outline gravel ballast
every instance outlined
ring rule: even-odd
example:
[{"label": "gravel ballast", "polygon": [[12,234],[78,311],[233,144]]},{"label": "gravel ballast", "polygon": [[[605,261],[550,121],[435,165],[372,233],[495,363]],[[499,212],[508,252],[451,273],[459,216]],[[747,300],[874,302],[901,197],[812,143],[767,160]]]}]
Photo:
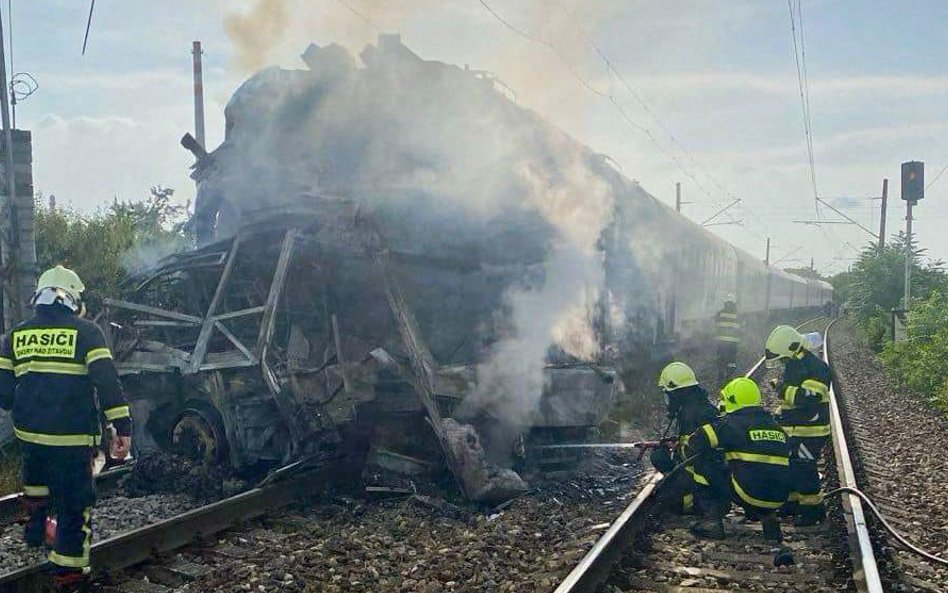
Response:
[{"label": "gravel ballast", "polygon": [[[896,385],[889,378],[877,357],[857,338],[851,325],[843,322],[832,331],[830,349],[839,390],[851,426],[857,431],[853,436],[859,459],[857,470],[859,483],[881,509],[887,520],[911,542],[943,558],[948,557],[948,418],[920,396]],[[948,569],[934,565],[893,546],[888,539],[876,537],[878,560],[891,591],[948,591]]]}]

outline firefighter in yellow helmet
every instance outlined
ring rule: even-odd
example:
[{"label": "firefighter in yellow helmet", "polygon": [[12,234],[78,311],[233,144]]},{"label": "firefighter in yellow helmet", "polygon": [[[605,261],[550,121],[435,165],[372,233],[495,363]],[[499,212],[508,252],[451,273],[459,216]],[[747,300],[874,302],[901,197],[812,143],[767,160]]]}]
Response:
[{"label": "firefighter in yellow helmet", "polygon": [[796,521],[797,526],[814,525],[826,519],[818,467],[818,462],[830,434],[829,403],[829,391],[831,383],[831,370],[825,362],[811,352],[809,341],[792,327],[784,325],[775,328],[767,339],[765,354],[767,366],[771,368],[784,367],[782,377],[773,383],[781,403],[777,420],[789,437],[792,489],[786,513],[798,515]]},{"label": "firefighter in yellow helmet", "polygon": [[[694,372],[689,366],[681,362],[671,362],[661,372],[658,384],[665,394],[669,423],[675,423],[678,436],[678,443],[673,453],[662,445],[652,451],[650,458],[653,466],[662,473],[667,474],[685,459],[685,451],[690,435],[702,424],[713,421],[717,416],[717,410],[710,402],[706,390],[700,385]],[[716,503],[708,491],[709,483],[707,478],[695,471],[694,465],[689,464],[673,481],[668,490],[674,502],[673,507],[675,511],[683,513],[700,512],[702,508]]]},{"label": "firefighter in yellow helmet", "polygon": [[29,518],[24,534],[27,545],[38,548],[43,545],[47,511],[57,516],[57,536],[49,556],[56,588],[67,591],[82,587],[90,568],[91,512],[95,499],[91,462],[101,437],[100,414],[113,426],[118,436],[111,444],[111,457],[121,460],[127,457],[131,444],[131,416],[105,336],[97,325],[82,318],[84,285],[76,273],[60,265],[42,274],[32,301],[34,317],[16,326],[0,345],[0,409],[12,411],[15,434],[21,445],[24,499]]},{"label": "firefighter in yellow helmet", "polygon": [[[715,452],[722,452],[729,471],[722,475],[712,470],[707,472],[713,491],[742,507],[747,520],[762,521],[764,539],[779,545],[783,538],[776,512],[784,505],[789,493],[789,450],[786,435],[777,424],[769,412],[762,408],[760,390],[752,379],[741,377],[731,381],[720,391],[725,415],[716,421],[702,425],[690,439],[686,452],[689,457],[696,456],[695,467],[701,473]],[[723,513],[715,515],[709,515],[692,525],[692,534],[704,538],[724,538]],[[774,558],[775,566],[793,564],[794,560],[790,549],[782,546]]]}]

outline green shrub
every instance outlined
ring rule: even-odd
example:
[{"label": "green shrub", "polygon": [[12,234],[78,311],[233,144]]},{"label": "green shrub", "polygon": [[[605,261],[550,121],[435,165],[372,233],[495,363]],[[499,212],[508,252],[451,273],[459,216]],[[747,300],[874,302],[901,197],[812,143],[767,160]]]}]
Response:
[{"label": "green shrub", "polygon": [[901,384],[930,398],[932,402],[943,408],[948,408],[948,367],[945,363],[948,359],[948,298],[942,291],[935,291],[926,298],[915,303],[906,328],[906,340],[896,343],[886,343],[880,358],[893,375]]}]

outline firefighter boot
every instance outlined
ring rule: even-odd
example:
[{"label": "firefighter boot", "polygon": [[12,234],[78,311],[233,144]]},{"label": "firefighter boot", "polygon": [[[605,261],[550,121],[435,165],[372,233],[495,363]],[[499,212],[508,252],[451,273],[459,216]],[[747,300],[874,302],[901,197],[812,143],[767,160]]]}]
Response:
[{"label": "firefighter boot", "polygon": [[775,567],[795,565],[795,560],[792,551],[788,546],[781,546],[775,554],[774,556],[773,563]]},{"label": "firefighter boot", "polygon": [[801,505],[799,508],[799,513],[793,524],[798,527],[805,527],[817,525],[825,520],[825,507],[822,503],[818,505]]},{"label": "firefighter boot", "polygon": [[761,518],[764,539],[779,546],[774,556],[773,562],[776,567],[794,565],[795,561],[792,551],[789,547],[780,545],[783,541],[783,537],[778,518],[773,514],[767,514]]},{"label": "firefighter boot", "polygon": [[696,522],[692,523],[689,530],[695,537],[702,539],[724,539],[726,536],[722,517],[709,517]]},{"label": "firefighter boot", "polygon": [[70,570],[68,571],[58,571],[54,573],[52,578],[53,590],[57,593],[86,593],[91,591],[91,583],[88,574],[80,570]]},{"label": "firefighter boot", "polygon": [[26,499],[24,502],[24,507],[27,512],[27,517],[24,526],[24,541],[28,547],[33,548],[42,547],[45,543],[45,533],[47,517],[47,506],[45,500],[39,501],[32,499]]}]

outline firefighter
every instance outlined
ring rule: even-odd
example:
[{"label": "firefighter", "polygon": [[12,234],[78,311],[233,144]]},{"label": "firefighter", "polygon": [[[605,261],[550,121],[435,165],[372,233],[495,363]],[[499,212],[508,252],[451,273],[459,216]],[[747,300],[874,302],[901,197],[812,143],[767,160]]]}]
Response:
[{"label": "firefighter", "polygon": [[[717,410],[709,401],[707,392],[699,383],[693,370],[687,365],[681,362],[672,362],[663,369],[659,378],[659,386],[665,393],[669,423],[675,422],[678,436],[678,441],[673,454],[663,444],[653,450],[650,457],[653,467],[666,475],[685,459],[685,450],[690,435],[701,425],[713,421],[717,416]],[[685,514],[697,511],[714,502],[708,491],[709,482],[706,477],[697,472],[692,464],[686,465],[681,477],[675,480],[675,487],[671,488],[675,511]]]},{"label": "firefighter", "polygon": [[[789,456],[788,437],[777,424],[771,414],[761,407],[761,393],[756,383],[748,378],[741,377],[731,381],[720,391],[725,415],[713,422],[704,424],[690,437],[686,453],[689,457],[696,456],[695,467],[707,475],[711,483],[711,489],[722,499],[729,499],[743,508],[747,520],[762,522],[764,539],[778,546],[782,543],[783,537],[776,511],[784,505],[789,493]],[[693,524],[690,531],[698,537],[720,539],[725,537],[723,521],[724,512],[719,512]],[[780,547],[774,559],[776,566],[794,564],[790,548]],[[728,472],[721,473],[714,470],[713,454],[718,451],[723,452]],[[703,471],[709,461],[713,465],[709,471]]]},{"label": "firefighter", "polygon": [[737,368],[737,356],[740,339],[740,331],[741,325],[737,311],[736,297],[732,294],[725,296],[722,310],[717,313],[715,318],[717,349],[717,378],[720,385],[734,376]]},{"label": "firefighter", "polygon": [[775,328],[767,339],[765,355],[768,368],[777,368],[781,362],[785,365],[782,379],[772,381],[781,403],[777,420],[788,436],[790,445],[792,490],[786,514],[798,514],[795,523],[799,526],[815,525],[826,518],[817,463],[830,434],[829,405],[829,391],[831,383],[831,371],[827,364],[809,350],[809,341],[791,326],[782,325]]},{"label": "firefighter", "polygon": [[27,546],[42,547],[48,511],[57,517],[56,538],[48,557],[52,567],[54,585],[60,590],[69,591],[83,588],[90,570],[91,512],[95,497],[91,463],[100,439],[100,412],[118,435],[111,441],[111,457],[121,460],[127,457],[131,444],[131,417],[105,337],[97,325],[84,319],[83,284],[76,273],[60,265],[41,274],[32,302],[35,316],[16,326],[0,345],[0,408],[12,412],[16,438],[20,441],[23,463],[22,472],[25,505],[29,515],[24,534]]}]

